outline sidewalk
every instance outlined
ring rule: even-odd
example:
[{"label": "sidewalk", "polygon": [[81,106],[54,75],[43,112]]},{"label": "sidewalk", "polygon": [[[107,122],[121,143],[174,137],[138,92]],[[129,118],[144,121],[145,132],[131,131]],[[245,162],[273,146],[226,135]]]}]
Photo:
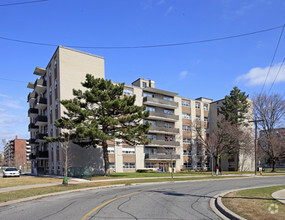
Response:
[{"label": "sidewalk", "polygon": [[[135,180],[152,179],[161,179],[170,178],[168,177],[150,177],[130,178],[111,179],[107,179],[95,180],[91,181],[83,179],[75,178],[70,178],[69,176],[68,180],[72,180],[76,182],[70,182],[69,184],[91,183],[102,182],[121,181]],[[12,187],[0,188],[0,193],[4,192],[8,192],[12,191],[28,189],[35,188],[45,187],[59,185],[63,185],[60,183],[49,183],[45,184],[40,184],[30,185],[18,186]],[[210,175],[208,176],[194,175],[196,176],[177,176],[173,178],[189,178],[194,177],[192,178],[202,177],[204,178],[211,177]],[[241,176],[239,177],[248,176],[252,176],[252,174],[237,175],[235,174],[230,174],[226,175],[222,175],[227,177],[234,176]],[[60,176],[55,176],[47,175],[43,175],[43,177],[50,177],[62,179],[64,177]]]},{"label": "sidewalk", "polygon": [[282,203],[285,204],[285,189],[277,191],[272,194],[272,197]]}]

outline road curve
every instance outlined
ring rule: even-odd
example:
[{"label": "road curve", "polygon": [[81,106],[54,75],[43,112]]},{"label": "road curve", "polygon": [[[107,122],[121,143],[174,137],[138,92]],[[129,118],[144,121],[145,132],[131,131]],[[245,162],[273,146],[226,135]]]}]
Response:
[{"label": "road curve", "polygon": [[207,180],[171,183],[158,183],[134,186],[130,186],[102,189],[96,189],[82,192],[70,193],[54,197],[48,197],[27,202],[19,203],[10,206],[0,207],[0,220],[12,219],[15,220],[19,219],[40,220],[69,219],[67,220],[80,219],[220,219],[209,207],[209,200],[215,195],[224,191],[255,186],[263,186],[275,184],[285,184],[285,176],[278,177],[260,177],[218,180]]}]

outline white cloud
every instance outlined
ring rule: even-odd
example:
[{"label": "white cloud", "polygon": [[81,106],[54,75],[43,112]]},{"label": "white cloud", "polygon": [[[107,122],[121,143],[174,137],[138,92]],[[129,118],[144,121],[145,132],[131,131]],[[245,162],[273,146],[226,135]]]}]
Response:
[{"label": "white cloud", "polygon": [[22,106],[18,100],[14,100],[6,99],[1,101],[0,100],[0,105],[3,106],[4,106],[15,109],[24,109],[26,108]]},{"label": "white cloud", "polygon": [[185,71],[180,72],[179,77],[181,79],[183,79],[187,76],[188,72],[189,71],[183,70]]},{"label": "white cloud", "polygon": [[[237,82],[243,82],[247,85],[250,86],[254,86],[263,85],[265,81],[267,74],[269,70],[269,66],[264,68],[258,67],[253,68],[247,73],[236,78]],[[266,81],[266,85],[271,85],[273,82],[280,68],[281,64],[282,63],[279,63],[271,67],[268,77]],[[285,82],[285,66],[284,63],[276,79],[275,83]]]},{"label": "white cloud", "polygon": [[9,96],[4,94],[0,94],[0,97],[7,98],[9,98]]},{"label": "white cloud", "polygon": [[166,16],[172,11],[174,7],[172,6],[170,6],[166,12],[165,14]]},{"label": "white cloud", "polygon": [[157,5],[161,5],[165,3],[165,0],[160,0],[157,4]]}]

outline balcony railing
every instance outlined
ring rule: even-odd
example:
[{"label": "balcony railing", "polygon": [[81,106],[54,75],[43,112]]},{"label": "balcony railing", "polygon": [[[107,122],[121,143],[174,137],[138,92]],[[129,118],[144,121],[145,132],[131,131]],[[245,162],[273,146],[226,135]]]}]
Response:
[{"label": "balcony railing", "polygon": [[39,109],[43,109],[47,108],[47,98],[43,97],[37,97],[37,100],[35,108]]},{"label": "balcony railing", "polygon": [[36,142],[47,142],[44,138],[45,136],[49,136],[45,133],[38,133],[36,136]]},{"label": "balcony railing", "polygon": [[178,115],[164,114],[166,113],[156,112],[150,112],[150,114],[148,118],[151,119],[161,120],[166,121],[177,121],[179,120],[179,116]]},{"label": "balcony railing", "polygon": [[39,151],[36,153],[36,157],[39,159],[48,159],[48,151]]},{"label": "balcony railing", "polygon": [[47,86],[46,81],[42,78],[38,79],[35,81],[34,87],[34,90],[37,92],[42,92],[42,93],[46,91]]},{"label": "balcony railing", "polygon": [[37,94],[34,92],[30,92],[27,99],[27,102],[34,102],[37,97]]},{"label": "balcony railing", "polygon": [[48,116],[44,116],[38,115],[35,119],[35,125],[40,126],[48,125],[47,124],[47,120],[48,122],[47,117]]},{"label": "balcony railing", "polygon": [[175,154],[171,155],[173,154],[145,154],[145,159],[148,160],[175,160],[180,159],[180,155]]},{"label": "balcony railing", "polygon": [[28,111],[28,117],[36,117],[38,114],[38,109],[32,108],[31,107]]},{"label": "balcony railing", "polygon": [[38,131],[39,130],[39,126],[37,126],[33,123],[30,123],[28,127],[28,130],[29,132],[34,131]]},{"label": "balcony railing", "polygon": [[151,126],[149,132],[152,133],[170,134],[175,134],[179,133],[179,129],[177,128],[170,128],[158,126]]},{"label": "balcony railing", "polygon": [[160,146],[171,147],[175,147],[180,145],[180,143],[176,141],[172,141],[156,140],[152,140],[151,143],[148,144],[148,146]]},{"label": "balcony railing", "polygon": [[144,97],[143,100],[144,104],[147,105],[155,106],[164,107],[172,109],[176,109],[178,107],[178,103],[173,101],[170,101],[158,98],[148,97]]}]

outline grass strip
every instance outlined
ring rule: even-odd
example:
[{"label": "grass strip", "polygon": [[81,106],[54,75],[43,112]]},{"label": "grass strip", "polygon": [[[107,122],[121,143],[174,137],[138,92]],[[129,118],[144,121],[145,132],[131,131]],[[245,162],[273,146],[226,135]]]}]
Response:
[{"label": "grass strip", "polygon": [[229,209],[241,216],[247,219],[258,219],[262,220],[275,219],[284,219],[285,213],[285,205],[274,199],[271,196],[273,192],[283,189],[285,189],[285,185],[280,186],[266,187],[261,188],[251,189],[238,191],[227,194],[222,199],[223,204]]},{"label": "grass strip", "polygon": [[103,186],[120,184],[124,184],[129,185],[137,183],[148,183],[165,182],[184,181],[188,180],[215,179],[233,178],[237,178],[239,176],[234,176],[230,177],[226,176],[216,176],[210,177],[204,176],[206,177],[201,177],[179,178],[173,178],[175,179],[167,178],[156,179],[132,180],[122,181],[100,182],[95,182],[85,183],[73,184],[63,185],[61,184],[56,186],[42,187],[22,190],[18,190],[14,191],[0,193],[0,203],[6,202],[10,201],[29,197],[42,195],[59,192],[74,190],[79,189],[96,187]]}]

